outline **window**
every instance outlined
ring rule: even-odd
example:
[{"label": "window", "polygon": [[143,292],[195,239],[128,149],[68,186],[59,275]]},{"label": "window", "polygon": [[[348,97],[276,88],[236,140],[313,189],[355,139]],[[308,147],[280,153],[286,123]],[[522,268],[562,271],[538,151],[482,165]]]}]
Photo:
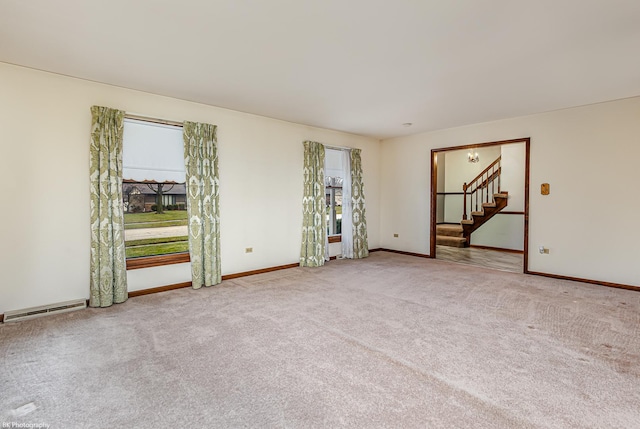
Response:
[{"label": "window", "polygon": [[[123,201],[125,225],[125,244],[128,268],[159,265],[188,261],[188,235],[185,178],[182,127],[125,118],[123,134]],[[164,258],[149,262],[150,257],[180,254],[178,258]],[[136,258],[144,259],[145,264],[133,263]]]},{"label": "window", "polygon": [[342,151],[340,150],[325,148],[325,186],[326,202],[327,224],[327,232],[330,242],[334,242],[338,241],[341,234],[342,210],[342,188],[344,171],[342,159]]},{"label": "window", "polygon": [[327,232],[329,236],[337,235],[341,234],[342,201],[342,188],[341,184],[338,185],[335,177],[328,177],[330,185],[326,186],[327,223]]}]

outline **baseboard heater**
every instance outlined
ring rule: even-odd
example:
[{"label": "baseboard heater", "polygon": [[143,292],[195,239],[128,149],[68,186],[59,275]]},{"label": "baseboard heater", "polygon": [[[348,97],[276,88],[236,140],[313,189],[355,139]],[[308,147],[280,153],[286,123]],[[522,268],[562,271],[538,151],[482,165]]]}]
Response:
[{"label": "baseboard heater", "polygon": [[73,301],[69,301],[37,307],[28,308],[19,310],[5,312],[4,319],[4,323],[21,321],[35,318],[47,315],[63,313],[82,309],[86,308],[86,300],[75,300]]}]

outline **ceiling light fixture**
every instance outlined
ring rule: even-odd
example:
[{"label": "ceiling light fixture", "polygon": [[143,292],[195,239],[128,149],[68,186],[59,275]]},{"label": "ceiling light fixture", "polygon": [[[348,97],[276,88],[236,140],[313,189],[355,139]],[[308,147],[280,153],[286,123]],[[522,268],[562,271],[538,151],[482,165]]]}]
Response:
[{"label": "ceiling light fixture", "polygon": [[468,156],[468,162],[472,163],[476,163],[479,162],[479,156],[477,152],[473,152],[470,150],[469,149]]}]

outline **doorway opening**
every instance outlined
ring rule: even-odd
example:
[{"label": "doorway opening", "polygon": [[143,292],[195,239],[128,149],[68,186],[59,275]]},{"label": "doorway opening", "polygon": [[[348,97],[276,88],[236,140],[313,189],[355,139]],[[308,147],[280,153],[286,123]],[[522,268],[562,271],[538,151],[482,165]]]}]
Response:
[{"label": "doorway opening", "polygon": [[506,271],[528,273],[529,176],[530,158],[530,138],[517,139],[482,143],[435,149],[431,151],[431,196],[430,257]]}]

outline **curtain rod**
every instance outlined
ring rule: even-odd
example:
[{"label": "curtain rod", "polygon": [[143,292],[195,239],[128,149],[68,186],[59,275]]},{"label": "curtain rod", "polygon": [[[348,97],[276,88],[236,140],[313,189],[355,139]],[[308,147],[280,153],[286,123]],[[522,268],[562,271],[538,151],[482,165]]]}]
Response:
[{"label": "curtain rod", "polygon": [[124,117],[127,119],[137,120],[172,126],[183,127],[183,123],[181,122],[162,119],[143,116],[129,113],[125,113]]},{"label": "curtain rod", "polygon": [[326,148],[334,149],[339,150],[351,150],[354,148],[346,147],[337,146],[329,145],[322,145]]}]

